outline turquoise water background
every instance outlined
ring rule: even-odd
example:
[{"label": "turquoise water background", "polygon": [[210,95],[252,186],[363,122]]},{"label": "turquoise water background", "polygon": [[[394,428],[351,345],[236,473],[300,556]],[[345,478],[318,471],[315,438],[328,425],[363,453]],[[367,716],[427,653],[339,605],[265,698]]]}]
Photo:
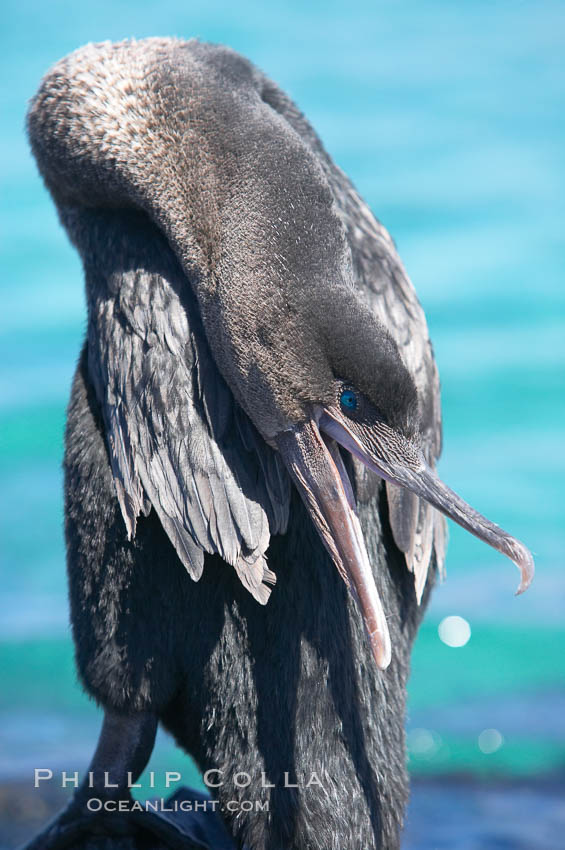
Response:
[{"label": "turquoise water background", "polygon": [[[93,751],[100,715],[75,683],[67,612],[62,524],[61,459],[65,403],[86,323],[81,268],[37,174],[22,131],[26,104],[50,64],[87,41],[172,34],[226,43],[250,57],[293,96],[315,126],[330,152],[395,238],[427,314],[442,380],[445,434],[441,476],[482,512],[522,538],[535,552],[538,576],[526,595],[513,598],[519,575],[509,561],[452,525],[445,584],[437,588],[414,652],[408,724],[411,768],[415,773],[468,772],[484,775],[535,775],[565,769],[565,285],[565,4],[561,2],[290,2],[283,4],[208,2],[35,2],[7,0],[3,7],[0,61],[3,84],[0,148],[2,271],[0,283],[0,681],[0,780],[29,777],[33,767],[82,768]],[[437,627],[445,615],[462,615],[471,625],[471,640],[462,648],[449,648],[439,639]],[[184,763],[170,741],[162,737],[152,763],[154,770]],[[502,742],[495,752],[481,752],[478,736],[486,729],[497,729]]]}]

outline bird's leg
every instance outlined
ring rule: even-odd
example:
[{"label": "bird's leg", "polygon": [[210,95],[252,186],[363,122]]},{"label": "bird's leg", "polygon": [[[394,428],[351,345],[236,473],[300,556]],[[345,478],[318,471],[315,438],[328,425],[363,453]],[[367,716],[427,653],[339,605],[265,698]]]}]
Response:
[{"label": "bird's leg", "polygon": [[[147,764],[153,749],[158,723],[157,716],[149,711],[125,714],[107,710],[96,749],[85,778],[75,793],[68,807],[38,836],[27,845],[25,850],[54,850],[69,846],[81,847],[80,840],[85,834],[110,832],[112,834],[129,831],[129,818],[121,814],[114,802],[131,800],[130,786],[137,780]],[[88,805],[91,800],[96,800],[96,806]],[[105,806],[111,800],[113,805]]]},{"label": "bird's leg", "polygon": [[150,711],[125,714],[107,710],[96,749],[85,778],[75,795],[75,802],[82,803],[93,797],[103,799],[130,799],[130,787],[135,783],[145,768],[153,750],[158,723],[157,716]]}]

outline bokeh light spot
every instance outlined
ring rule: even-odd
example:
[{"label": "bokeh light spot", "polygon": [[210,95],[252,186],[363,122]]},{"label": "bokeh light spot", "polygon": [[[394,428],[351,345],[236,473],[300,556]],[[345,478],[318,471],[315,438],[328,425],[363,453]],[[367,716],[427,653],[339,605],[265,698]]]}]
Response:
[{"label": "bokeh light spot", "polygon": [[478,745],[480,750],[485,754],[491,754],[500,749],[504,742],[504,739],[502,735],[497,729],[490,728],[482,731],[478,737]]},{"label": "bokeh light spot", "polygon": [[442,744],[441,736],[437,733],[431,730],[423,728],[414,728],[408,734],[408,748],[411,755],[417,758],[426,759],[431,759],[435,757],[439,750]]},{"label": "bokeh light spot", "polygon": [[468,621],[461,617],[456,615],[452,615],[444,618],[440,623],[438,629],[438,633],[441,640],[447,645],[454,648],[461,647],[467,644],[471,636],[471,629]]}]

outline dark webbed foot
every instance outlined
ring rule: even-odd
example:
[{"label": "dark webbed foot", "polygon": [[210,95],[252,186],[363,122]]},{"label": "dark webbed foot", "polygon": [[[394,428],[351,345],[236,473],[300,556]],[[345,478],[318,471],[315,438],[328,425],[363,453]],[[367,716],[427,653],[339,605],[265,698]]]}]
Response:
[{"label": "dark webbed foot", "polygon": [[[181,815],[176,814],[169,818],[150,812],[125,812],[85,813],[81,807],[72,804],[64,812],[26,846],[23,850],[97,850],[202,850],[206,848],[216,850],[216,846],[195,841],[191,833],[184,828]],[[217,850],[224,850],[219,845]]]},{"label": "dark webbed foot", "polygon": [[129,789],[145,768],[153,749],[157,725],[157,716],[148,712],[129,715],[106,712],[96,751],[87,773],[87,778],[77,790],[68,807],[22,850],[134,850],[235,850],[232,841],[208,797],[197,791],[182,788],[168,800],[162,814],[136,809]]},{"label": "dark webbed foot", "polygon": [[74,800],[67,809],[23,850],[110,850],[234,850],[234,844],[209,797],[195,790],[183,788],[166,801],[166,813],[161,815],[151,812],[85,813],[85,809]]},{"label": "dark webbed foot", "polygon": [[80,811],[68,809],[49,825],[47,829],[27,844],[24,850],[93,850],[202,850],[211,846],[194,842],[179,823],[164,818],[156,814],[147,812],[135,813],[85,814]]},{"label": "dark webbed foot", "polygon": [[133,803],[129,786],[137,780],[147,763],[153,749],[157,725],[157,717],[148,711],[129,715],[107,711],[95,753],[87,773],[87,778],[77,790],[69,806],[36,837],[26,845],[25,850],[62,850],[67,847],[76,850],[178,850],[189,850],[207,845],[190,841],[173,819],[167,819],[153,812],[131,811]]}]

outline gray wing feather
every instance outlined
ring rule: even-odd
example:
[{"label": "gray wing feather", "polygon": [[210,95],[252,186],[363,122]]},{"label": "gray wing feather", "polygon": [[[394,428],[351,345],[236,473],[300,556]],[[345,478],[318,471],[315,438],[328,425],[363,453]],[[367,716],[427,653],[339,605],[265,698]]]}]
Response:
[{"label": "gray wing feather", "polygon": [[[421,437],[423,450],[428,462],[433,468],[440,454],[442,434],[439,380],[424,313],[388,232],[375,218],[344,175],[340,176],[338,196],[338,207],[345,225],[351,247],[356,280],[375,313],[394,338],[417,387],[422,415]],[[443,571],[446,530],[445,518],[427,503],[406,490],[388,482],[386,483],[391,528],[396,544],[405,555],[408,568],[414,573],[417,599],[421,599],[434,550],[439,570]]]},{"label": "gray wing feather", "polygon": [[290,489],[288,476],[275,452],[263,441],[221,377],[209,351],[193,292],[165,240],[143,215],[136,213],[64,211],[63,220],[84,257],[89,305],[88,353],[89,371],[101,405],[117,495],[129,536],[134,537],[138,515],[153,506],[182,563],[196,581],[202,573],[205,552],[216,553],[235,568],[245,587],[264,605],[276,578],[264,558],[272,534],[285,532],[288,516]]}]

